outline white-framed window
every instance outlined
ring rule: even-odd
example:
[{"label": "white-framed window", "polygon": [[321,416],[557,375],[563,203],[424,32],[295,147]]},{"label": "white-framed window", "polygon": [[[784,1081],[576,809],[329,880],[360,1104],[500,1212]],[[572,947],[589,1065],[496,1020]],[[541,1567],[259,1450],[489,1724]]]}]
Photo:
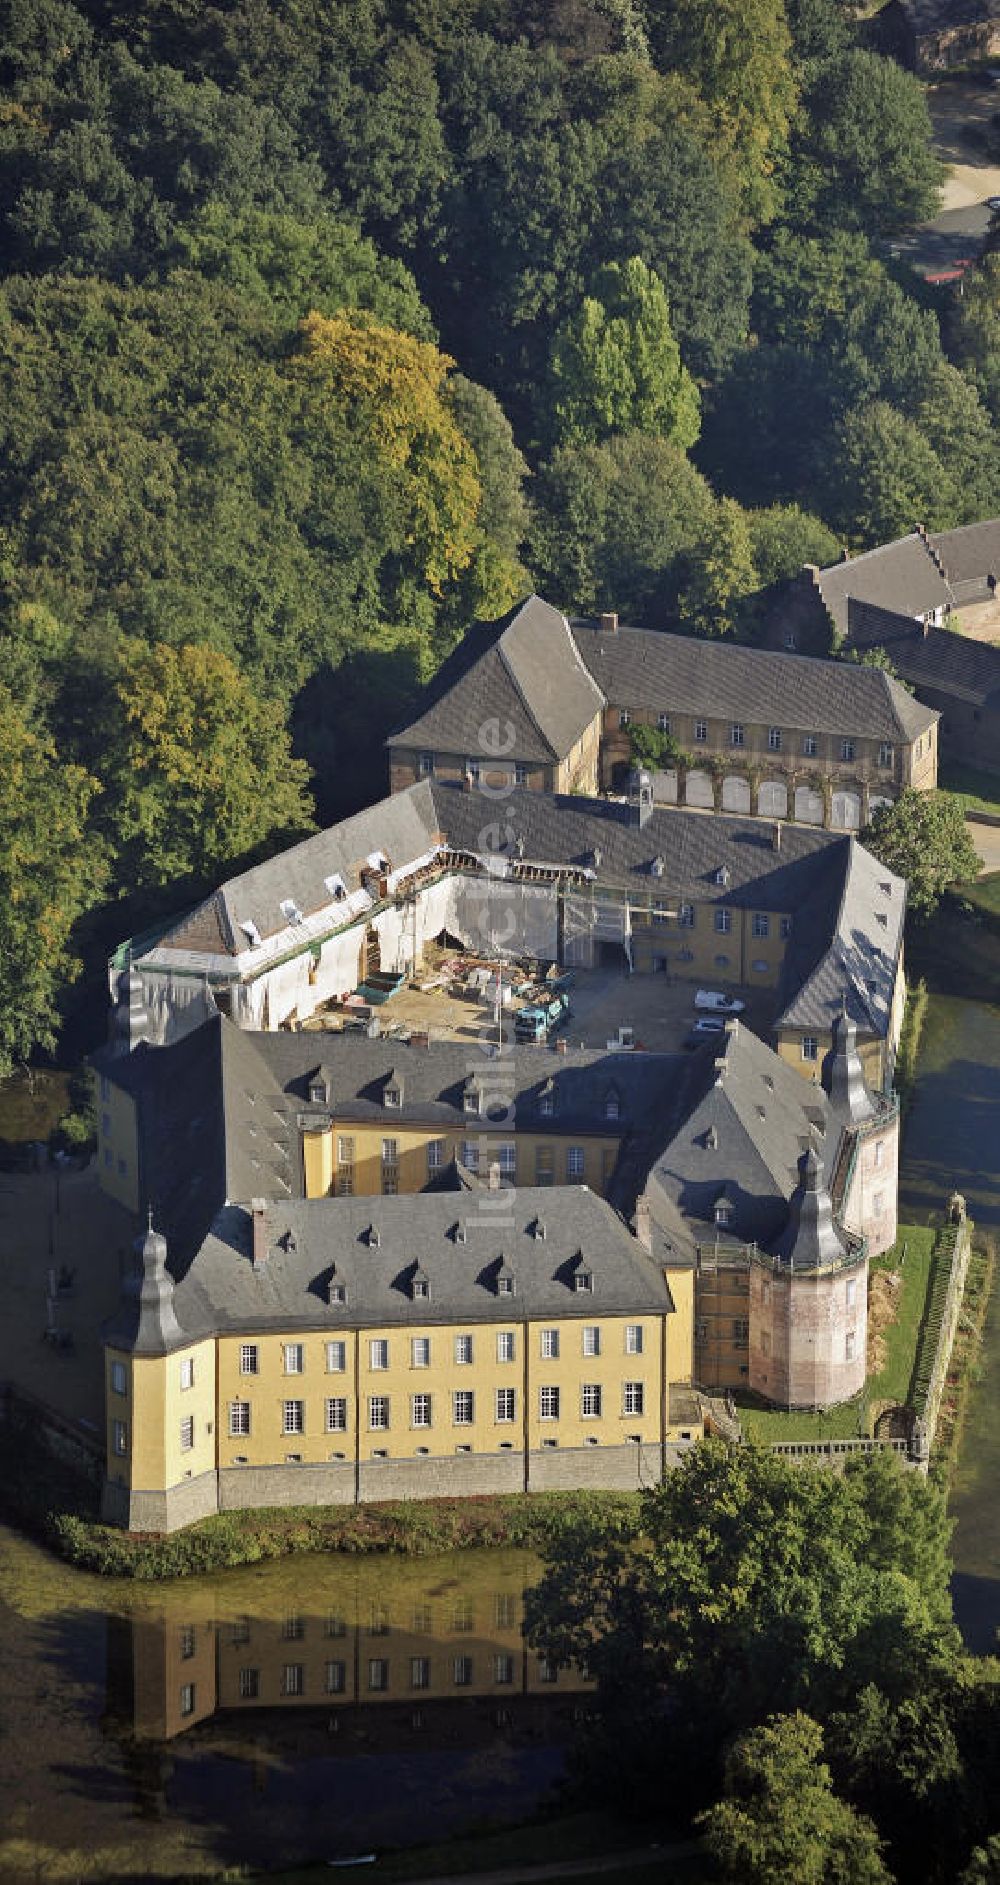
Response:
[{"label": "white-framed window", "polygon": [[125,1456],[127,1452],[127,1426],[125,1422],[119,1419],[115,1419],[112,1424],[112,1446],[114,1454],[119,1457]]},{"label": "white-framed window", "polygon": [[184,1452],[192,1450],[194,1445],[194,1421],[193,1416],[186,1416],[181,1419],[179,1431],[180,1437],[180,1450]]},{"label": "white-framed window", "polygon": [[695,926],[695,907],[688,903],[681,903],[678,913],[678,926],[690,929]]},{"label": "white-framed window", "polygon": [[726,1227],[730,1224],[732,1216],[731,1206],[726,1200],[721,1200],[714,1206],[714,1222],[721,1227]]},{"label": "white-framed window", "polygon": [[283,1434],[288,1435],[299,1435],[304,1433],[304,1401],[295,1399],[290,1399],[283,1402]]},{"label": "white-framed window", "polygon": [[540,1351],[542,1359],[559,1359],[559,1330],[554,1328],[543,1328],[540,1333]]},{"label": "white-framed window", "polygon": [[124,1362],[115,1360],[111,1362],[110,1376],[111,1390],[121,1396],[125,1396],[127,1392],[127,1368]]},{"label": "white-framed window", "polygon": [[411,1368],[425,1368],[430,1365],[431,1355],[431,1348],[430,1337],[413,1337],[411,1341]]},{"label": "white-framed window", "polygon": [[355,1148],[355,1141],[353,1136],[338,1136],[337,1147],[338,1164],[350,1166],[354,1164]]},{"label": "white-framed window", "polygon": [[625,1354],[638,1355],[643,1354],[643,1329],[642,1325],[627,1324],[625,1328]]},{"label": "white-framed window", "polygon": [[179,1695],[179,1711],[181,1716],[189,1716],[195,1712],[195,1698],[196,1692],[194,1683],[181,1685]]},{"label": "white-framed window", "polygon": [[782,744],[782,733],[780,728],[770,726],[768,734],[768,744],[769,750],[777,752],[781,750]]},{"label": "white-framed window", "polygon": [[468,1425],[474,1423],[474,1393],[470,1390],[458,1390],[453,1392],[453,1424],[458,1425]]},{"label": "white-framed window", "polygon": [[305,1625],[304,1620],[298,1613],[290,1613],[283,1619],[282,1630],[282,1636],[284,1640],[302,1640],[305,1635]]},{"label": "white-framed window", "polygon": [[555,1684],[558,1680],[558,1665],[553,1658],[541,1654],[538,1659],[538,1674],[540,1682],[547,1684]]},{"label": "white-framed window", "polygon": [[414,1690],[425,1690],[430,1687],[431,1675],[431,1666],[429,1658],[422,1656],[416,1656],[410,1658],[410,1687]]},{"label": "white-framed window", "polygon": [[619,713],[619,728],[624,729],[628,727],[630,723],[630,715],[628,711],[623,709]]},{"label": "white-framed window", "polygon": [[429,1280],[424,1277],[414,1277],[412,1283],[412,1295],[414,1300],[428,1300],[430,1296],[430,1287]]},{"label": "white-framed window", "polygon": [[458,1656],[453,1659],[453,1678],[455,1686],[470,1686],[473,1681],[473,1659],[469,1656]]},{"label": "white-framed window", "polygon": [[383,1165],[392,1165],[398,1163],[398,1140],[393,1137],[383,1137],[381,1157]]},{"label": "white-framed window", "polygon": [[291,1663],[283,1666],[281,1684],[281,1694],[286,1697],[301,1697],[305,1691],[305,1674],[304,1665],[299,1663]]},{"label": "white-framed window", "polygon": [[427,1142],[427,1165],[428,1171],[437,1171],[443,1168],[445,1161],[445,1141],[441,1139],[434,1139]]},{"label": "white-framed window", "polygon": [[255,1700],[259,1698],[260,1686],[260,1670],[254,1667],[241,1667],[239,1671],[239,1695],[242,1700]]},{"label": "white-framed window", "polygon": [[284,1374],[289,1375],[301,1375],[304,1371],[304,1345],[300,1343],[283,1344],[283,1356]]},{"label": "white-framed window", "polygon": [[429,1428],[432,1424],[432,1398],[429,1392],[420,1392],[411,1396],[411,1426],[415,1428]]},{"label": "white-framed window", "polygon": [[854,740],[846,738],[841,740],[840,745],[840,758],[842,762],[849,763],[854,761],[856,748]]},{"label": "white-framed window", "polygon": [[584,1356],[590,1358],[599,1356],[601,1351],[601,1333],[599,1325],[584,1325],[582,1332],[582,1352]]},{"label": "white-framed window", "polygon": [[755,939],[766,939],[769,935],[769,918],[768,913],[754,912],[752,922],[752,934]]},{"label": "white-framed window", "polygon": [[570,1180],[583,1177],[585,1170],[585,1152],[582,1146],[571,1146],[567,1148],[566,1161],[567,1176]]},{"label": "white-framed window", "polygon": [[845,1332],[845,1361],[850,1362],[855,1359],[855,1352],[856,1338],[855,1331],[850,1330]]},{"label": "white-framed window", "polygon": [[644,1415],[644,1383],[640,1381],[623,1382],[622,1393],[622,1410],[624,1415]]},{"label": "white-framed window", "polygon": [[388,1430],[390,1423],[390,1406],[389,1397],[384,1395],[369,1396],[368,1403],[368,1424],[370,1430]]},{"label": "white-framed window", "polygon": [[257,1375],[259,1371],[259,1349],[257,1343],[242,1343],[240,1350],[240,1374],[245,1375]]},{"label": "white-framed window", "polygon": [[885,1156],[885,1142],[879,1139],[874,1146],[874,1167],[879,1170],[884,1166]]},{"label": "white-framed window", "polygon": [[657,721],[658,730],[662,733],[669,735],[671,732],[671,723],[668,714],[662,712],[658,714]]},{"label": "white-framed window", "polygon": [[550,1117],[554,1115],[555,1109],[555,1097],[553,1091],[545,1091],[539,1097],[539,1112],[541,1116]]},{"label": "white-framed window", "polygon": [[474,783],[478,783],[481,778],[481,765],[479,761],[470,757],[466,757],[465,768],[467,777]]},{"label": "white-framed window", "polygon": [[574,1288],[576,1293],[593,1293],[593,1275],[591,1271],[579,1268],[574,1275]]},{"label": "white-framed window", "polygon": [[195,1366],[193,1357],[182,1357],[179,1366],[180,1380],[180,1388],[182,1392],[193,1388],[195,1377]]},{"label": "white-framed window", "polygon": [[540,1418],[544,1420],[558,1420],[560,1413],[560,1388],[555,1385],[541,1387],[539,1393],[539,1404]]},{"label": "white-framed window", "polygon": [[389,1343],[387,1338],[375,1338],[370,1340],[369,1349],[369,1362],[371,1371],[383,1371],[389,1368]]},{"label": "white-framed window", "polygon": [[341,1373],[346,1371],[346,1343],[342,1340],[334,1340],[326,1342],[326,1371]]},{"label": "white-framed window", "polygon": [[516,1389],[504,1387],[496,1389],[496,1409],[495,1418],[498,1423],[509,1423],[514,1421],[516,1417]]},{"label": "white-framed window", "polygon": [[515,1286],[515,1279],[512,1275],[500,1273],[497,1277],[497,1294],[504,1296],[512,1296],[516,1293]]},{"label": "white-framed window", "polygon": [[881,769],[891,769],[894,762],[894,749],[891,743],[884,742],[879,745],[878,763]]},{"label": "white-framed window", "polygon": [[425,751],[420,753],[419,758],[419,773],[421,777],[433,776],[435,768],[435,756],[433,752]]},{"label": "white-framed window", "polygon": [[461,1155],[462,1163],[471,1171],[477,1171],[479,1164],[479,1141],[463,1141]]},{"label": "white-framed window", "polygon": [[513,1178],[516,1174],[516,1144],[512,1142],[502,1142],[492,1149],[503,1178]]},{"label": "white-framed window", "polygon": [[498,1685],[509,1685],[513,1683],[514,1677],[514,1658],[508,1653],[500,1652],[493,1655],[493,1682]]},{"label": "white-framed window", "polygon": [[723,906],[714,911],[714,928],[716,933],[727,934],[731,932],[732,924],[732,912]]},{"label": "white-framed window", "polygon": [[503,1363],[514,1362],[516,1358],[516,1339],[514,1331],[501,1331],[497,1333],[496,1344],[496,1351],[497,1361]]},{"label": "white-framed window", "polygon": [[707,723],[703,720],[696,720],[694,727],[694,740],[698,743],[703,743],[707,741],[708,737],[708,732]]},{"label": "white-framed window", "polygon": [[249,1436],[251,1432],[251,1407],[249,1401],[238,1400],[229,1402],[229,1437],[242,1437]]},{"label": "white-framed window", "polygon": [[340,1694],[344,1692],[346,1687],[346,1665],[343,1660],[331,1659],[325,1661],[325,1690],[327,1694]]},{"label": "white-framed window", "polygon": [[818,742],[816,736],[810,735],[804,735],[802,745],[803,756],[808,757],[816,757],[818,752]]},{"label": "white-framed window", "polygon": [[522,762],[515,762],[515,785],[521,787],[525,786],[528,781],[528,767]]},{"label": "white-framed window", "polygon": [[849,1309],[855,1307],[857,1290],[857,1283],[855,1278],[848,1278],[846,1284],[846,1302]]},{"label": "white-framed window", "polygon": [[801,1058],[806,1061],[816,1061],[818,1054],[818,1038],[810,1035],[802,1036],[801,1045]]},{"label": "white-framed window", "polygon": [[389,1685],[389,1664],[387,1659],[381,1658],[371,1658],[368,1665],[368,1685],[369,1691],[376,1692],[388,1690]]},{"label": "white-framed window", "polygon": [[745,743],[745,729],[743,723],[733,722],[731,725],[731,744],[735,746],[743,746]]},{"label": "white-framed window", "polygon": [[600,1384],[582,1384],[581,1389],[581,1415],[585,1418],[597,1418],[601,1416],[602,1410],[602,1390]]},{"label": "white-framed window", "polygon": [[341,1433],[347,1431],[347,1397],[337,1397],[327,1397],[325,1401],[325,1429],[327,1433]]},{"label": "white-framed window", "polygon": [[473,1338],[471,1334],[462,1334],[455,1337],[454,1346],[454,1358],[457,1365],[470,1365],[473,1361]]}]

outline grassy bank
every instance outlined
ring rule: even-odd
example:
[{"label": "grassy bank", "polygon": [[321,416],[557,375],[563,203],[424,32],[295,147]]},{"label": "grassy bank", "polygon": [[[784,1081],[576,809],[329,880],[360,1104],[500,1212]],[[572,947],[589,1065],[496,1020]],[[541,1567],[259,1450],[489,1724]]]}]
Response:
[{"label": "grassy bank", "polygon": [[433,1555],[459,1550],[506,1546],[541,1550],[562,1526],[580,1517],[632,1512],[635,1493],[556,1492],[354,1506],[272,1508],[221,1514],[166,1537],[134,1536],[97,1522],[95,1485],[83,1472],[54,1459],[32,1432],[15,1427],[0,1435],[0,1516],[41,1539],[75,1567],[95,1574],[143,1581],[164,1580],[310,1553]]},{"label": "grassy bank", "polygon": [[1000,776],[969,766],[946,764],[941,767],[939,783],[942,790],[959,799],[965,812],[983,812],[991,816],[1000,817]]},{"label": "grassy bank", "polygon": [[[596,1862],[621,1854],[611,1871],[606,1865],[590,1874],[573,1873],[579,1885],[586,1885],[586,1878],[625,1880],[665,1877],[693,1885],[709,1877],[707,1861],[697,1841],[687,1840],[677,1847],[669,1844],[670,1832],[651,1831],[615,1820],[609,1812],[595,1811],[543,1818],[518,1827],[491,1830],[401,1852],[380,1855],[373,1875],[394,1885],[407,1881],[534,1866],[568,1864],[591,1858]],[[331,1877],[327,1866],[318,1864],[267,1875],[271,1885],[318,1885]]]},{"label": "grassy bank", "polygon": [[908,986],[906,1005],[893,1078],[900,1100],[901,1112],[905,1113],[911,1097],[915,1079],[921,1039],[929,995],[926,982],[922,977]]},{"label": "grassy bank", "polygon": [[982,1336],[996,1272],[996,1246],[993,1240],[977,1232],[974,1237],[961,1309],[940,1411],[934,1449],[933,1471],[949,1482],[958,1460],[970,1390],[979,1377]]}]

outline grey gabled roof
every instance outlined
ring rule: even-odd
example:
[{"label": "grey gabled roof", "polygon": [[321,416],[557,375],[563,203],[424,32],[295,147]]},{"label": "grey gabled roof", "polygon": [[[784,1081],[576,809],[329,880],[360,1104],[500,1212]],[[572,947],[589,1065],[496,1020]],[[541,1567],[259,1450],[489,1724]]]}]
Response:
[{"label": "grey gabled roof", "polygon": [[652,1166],[648,1187],[654,1218],[667,1224],[675,1223],[677,1214],[706,1226],[703,1234],[715,1238],[714,1207],[724,1190],[733,1212],[730,1227],[719,1234],[719,1241],[764,1242],[781,1232],[798,1176],[797,1162],[805,1146],[818,1137],[831,1163],[840,1137],[823,1088],[812,1087],[738,1021],[729,1022],[720,1048],[707,1049],[699,1069],[700,1080],[681,1123]]},{"label": "grey gabled roof", "polygon": [[573,622],[573,635],[589,670],[611,702],[626,709],[708,716],[754,725],[775,726],[821,734],[864,737],[886,741],[911,740],[931,726],[936,716],[885,673],[849,664],[628,627],[610,633],[591,623]]},{"label": "grey gabled roof", "polygon": [[335,917],[337,908],[326,880],[341,876],[348,894],[359,891],[361,870],[370,856],[383,855],[393,870],[422,856],[435,844],[436,812],[428,783],[420,782],[402,792],[386,798],[224,882],[201,906],[181,919],[147,952],[151,958],[173,950],[239,955],[250,946],[242,924],[252,921],[263,940],[289,928],[289,915],[280,908],[283,902],[293,903],[306,918],[326,909]]},{"label": "grey gabled roof", "polygon": [[[580,660],[564,615],[534,594],[499,624],[475,625],[448,658],[428,688],[416,718],[391,736],[386,744],[437,750],[485,761],[490,757],[482,727],[497,720],[506,760],[545,763],[564,758],[603,709],[605,701]],[[507,726],[513,729],[514,745],[506,748]]]},{"label": "grey gabled roof", "polygon": [[983,595],[987,594],[986,577],[991,574],[1000,578],[1000,517],[929,535],[928,540],[950,584],[960,591],[971,585],[981,585]]},{"label": "grey gabled roof", "polygon": [[832,929],[828,928],[823,948],[809,968],[798,923],[794,926],[778,992],[782,1007],[776,1026],[827,1033],[846,1004],[847,1014],[862,1033],[884,1039],[888,1036],[896,975],[902,947],[907,885],[855,840],[851,838],[846,876]]},{"label": "grey gabled roof", "polygon": [[915,619],[952,604],[952,592],[922,532],[915,531],[905,537],[819,571],[818,584],[824,602],[840,634],[847,634],[848,597],[853,596]]},{"label": "grey gabled roof", "polygon": [[[268,1205],[265,1219],[266,1261],[255,1268],[251,1256],[251,1217],[243,1207],[225,1207],[192,1261],[178,1275],[173,1307],[186,1339],[216,1331],[322,1330],[333,1336],[346,1328],[518,1321],[546,1316],[563,1319],[668,1312],[672,1306],[666,1279],[607,1204],[583,1186],[558,1190],[525,1188],[491,1195],[492,1209],[485,1208],[482,1194],[333,1199]],[[416,1263],[430,1280],[430,1300],[413,1300],[409,1283]],[[498,1295],[494,1277],[504,1261],[517,1279],[514,1297]],[[573,1279],[579,1261],[593,1276],[593,1292],[576,1290]],[[344,1305],[329,1304],[329,1283],[334,1273],[347,1292]],[[455,1237],[455,1224],[464,1225],[464,1242]],[[535,1234],[540,1219],[545,1237]]]}]

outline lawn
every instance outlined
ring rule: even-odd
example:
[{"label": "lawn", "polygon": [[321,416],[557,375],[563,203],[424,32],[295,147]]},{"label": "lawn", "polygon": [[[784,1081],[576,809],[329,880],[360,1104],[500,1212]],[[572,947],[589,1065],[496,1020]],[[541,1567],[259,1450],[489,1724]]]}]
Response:
[{"label": "lawn", "polygon": [[795,1441],[827,1441],[863,1437],[870,1433],[870,1407],[881,1402],[906,1403],[915,1367],[920,1332],[937,1263],[933,1261],[934,1229],[901,1224],[895,1248],[872,1261],[871,1272],[901,1270],[903,1278],[895,1322],[885,1331],[886,1357],[883,1369],[868,1378],[864,1394],[849,1402],[818,1413],[788,1413],[740,1405],[738,1414],[748,1436],[764,1444]]},{"label": "lawn", "polygon": [[[402,1885],[404,1881],[499,1870],[506,1867],[550,1865],[559,1861],[572,1862],[621,1852],[623,1861],[612,1870],[573,1875],[581,1885],[590,1879],[649,1882],[653,1877],[676,1879],[679,1885],[702,1885],[708,1876],[704,1855],[691,1849],[693,1841],[684,1841],[667,1869],[670,1835],[623,1823],[602,1812],[576,1813],[521,1826],[464,1837],[379,1857],[376,1864],[345,1875]],[[318,1885],[331,1879],[327,1865],[316,1865],[265,1875],[272,1885]]]},{"label": "lawn", "polygon": [[976,908],[983,911],[992,917],[1000,917],[1000,872],[995,872],[962,887],[961,896]]},{"label": "lawn", "polygon": [[939,777],[940,789],[961,798],[966,811],[981,811],[1000,817],[1000,776],[968,766],[952,763],[941,766]]}]

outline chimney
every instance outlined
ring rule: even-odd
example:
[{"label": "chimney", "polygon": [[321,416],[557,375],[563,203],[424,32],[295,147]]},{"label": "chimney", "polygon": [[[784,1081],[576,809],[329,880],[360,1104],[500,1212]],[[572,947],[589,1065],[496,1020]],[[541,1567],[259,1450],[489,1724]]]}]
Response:
[{"label": "chimney", "polygon": [[415,1031],[410,1033],[409,1043],[412,1047],[425,1049],[429,1047],[429,1032],[425,1031]]},{"label": "chimney", "polygon": [[818,588],[819,584],[820,569],[818,565],[809,563],[804,565],[801,572],[802,580],[805,585]]},{"label": "chimney", "polygon": [[924,615],[922,619],[922,637],[926,640],[929,636],[932,625],[931,620],[929,615]]},{"label": "chimney", "polygon": [[559,1036],[555,1041],[554,1046],[554,1050],[557,1054],[564,1055],[568,1053],[568,1040],[563,1036]]},{"label": "chimney", "polygon": [[780,852],[782,841],[782,830],[780,822],[776,821],[772,828],[772,849],[776,852]]},{"label": "chimney", "polygon": [[601,612],[600,619],[600,626],[601,632],[610,635],[617,635],[619,627],[619,617],[616,611]]},{"label": "chimney", "polygon": [[651,1253],[652,1249],[652,1225],[650,1204],[646,1194],[642,1194],[637,1200],[635,1216],[635,1232],[637,1240],[643,1249]]},{"label": "chimney", "polygon": [[488,1190],[491,1192],[498,1192],[501,1188],[501,1178],[500,1165],[495,1162],[490,1164],[488,1171]]},{"label": "chimney", "polygon": [[261,1270],[266,1263],[267,1253],[266,1217],[266,1199],[254,1198],[251,1202],[252,1240],[252,1259],[254,1270]]}]

